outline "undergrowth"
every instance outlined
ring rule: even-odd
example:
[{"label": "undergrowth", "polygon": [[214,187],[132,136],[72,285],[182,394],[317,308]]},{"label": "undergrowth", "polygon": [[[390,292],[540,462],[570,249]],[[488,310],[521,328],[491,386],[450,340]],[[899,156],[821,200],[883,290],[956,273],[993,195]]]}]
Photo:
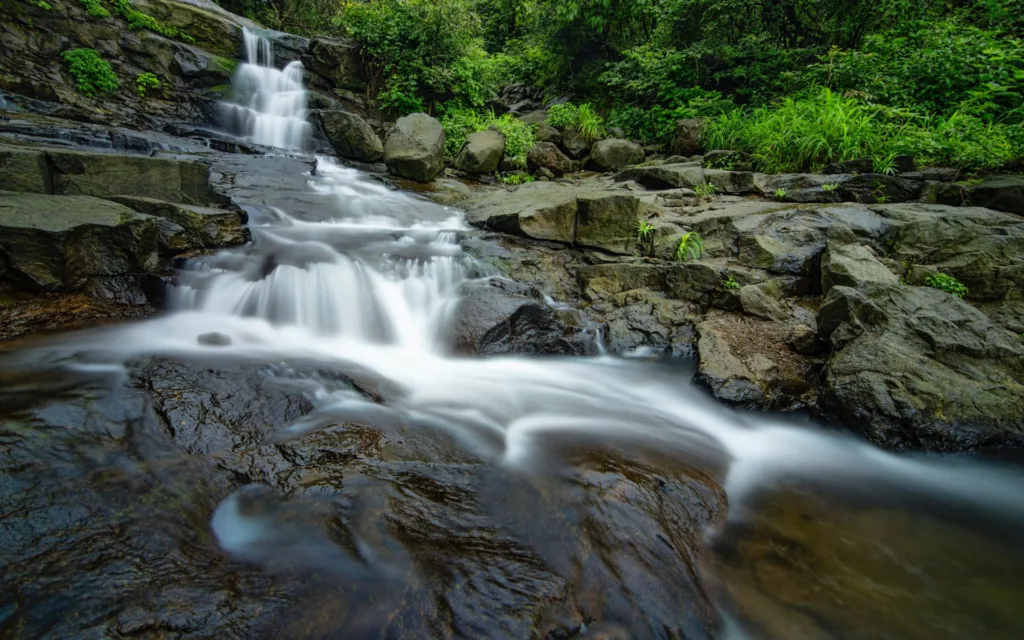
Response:
[{"label": "undergrowth", "polygon": [[120,88],[120,82],[107,61],[103,60],[95,50],[79,48],[67,51],[60,55],[69,63],[69,71],[75,77],[77,90],[90,97],[95,96],[97,92],[114,93]]},{"label": "undergrowth", "polygon": [[498,118],[492,111],[485,112],[459,107],[448,107],[440,119],[445,135],[445,155],[452,160],[459,152],[470,134],[479,131],[484,131],[492,128],[506,137],[505,154],[512,159],[512,165],[517,168],[526,167],[526,154],[535,144],[535,126],[524,123],[510,114],[504,114]]}]

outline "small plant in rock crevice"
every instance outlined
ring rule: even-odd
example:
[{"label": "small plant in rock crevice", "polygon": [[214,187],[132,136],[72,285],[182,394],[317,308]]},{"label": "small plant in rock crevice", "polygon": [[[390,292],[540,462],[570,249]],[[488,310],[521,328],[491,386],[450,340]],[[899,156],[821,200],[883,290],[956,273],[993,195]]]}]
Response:
[{"label": "small plant in rock crevice", "polygon": [[80,0],[81,3],[86,9],[89,14],[95,17],[109,17],[110,13],[102,4],[100,0]]},{"label": "small plant in rock crevice", "polygon": [[831,193],[836,191],[839,187],[839,183],[827,183],[822,185],[822,189],[827,193]]},{"label": "small plant in rock crevice", "polygon": [[774,191],[773,197],[780,200],[785,199],[788,195],[788,190],[783,188],[779,188]]},{"label": "small plant in rock crevice", "polygon": [[728,276],[722,283],[723,290],[738,290],[742,287],[739,282],[735,280],[733,276]]},{"label": "small plant in rock crevice", "polygon": [[969,294],[969,289],[954,277],[944,273],[935,273],[925,278],[925,284],[930,287],[949,293],[960,300]]},{"label": "small plant in rock crevice", "polygon": [[705,249],[703,240],[699,233],[691,231],[684,234],[681,238],[675,253],[675,259],[681,262],[686,261],[699,260],[703,254]]},{"label": "small plant in rock crevice", "polygon": [[35,3],[37,7],[38,7],[46,11],[52,10],[52,5],[44,0],[37,0]]},{"label": "small plant in rock crevice", "polygon": [[517,173],[512,173],[504,175],[498,177],[499,181],[508,186],[514,186],[522,184],[534,182],[537,179],[532,175]]},{"label": "small plant in rock crevice", "polygon": [[694,191],[699,201],[700,200],[705,200],[709,199],[717,193],[717,188],[713,183],[705,182],[695,186]]},{"label": "small plant in rock crevice", "polygon": [[75,77],[77,89],[86,96],[94,97],[97,92],[114,93],[120,88],[120,82],[107,61],[103,60],[94,49],[74,49],[60,54],[69,64],[69,71]]},{"label": "small plant in rock crevice", "polygon": [[136,91],[140,97],[145,97],[148,91],[160,88],[161,83],[158,77],[154,74],[150,72],[145,72],[140,74],[136,78]]},{"label": "small plant in rock crevice", "polygon": [[637,222],[636,231],[636,235],[638,244],[649,253],[653,252],[653,241],[656,228],[647,221],[641,220]]},{"label": "small plant in rock crevice", "polygon": [[877,157],[872,158],[873,172],[877,174],[889,175],[893,175],[896,173],[895,160],[896,153],[891,153],[885,156]]}]

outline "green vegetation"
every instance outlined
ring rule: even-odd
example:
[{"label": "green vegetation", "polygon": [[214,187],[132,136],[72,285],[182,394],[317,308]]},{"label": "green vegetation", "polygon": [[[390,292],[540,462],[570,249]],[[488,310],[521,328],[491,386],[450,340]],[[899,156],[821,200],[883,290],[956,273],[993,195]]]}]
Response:
[{"label": "green vegetation", "polygon": [[79,0],[85,7],[89,14],[95,17],[109,17],[110,13],[102,4],[101,0]]},{"label": "green vegetation", "polygon": [[675,259],[678,261],[688,261],[700,259],[704,252],[704,243],[702,237],[696,232],[687,232],[681,238],[675,253]]},{"label": "green vegetation", "polygon": [[788,190],[782,188],[778,188],[773,192],[773,197],[780,200],[785,199],[788,195]]},{"label": "green vegetation", "polygon": [[822,185],[822,189],[827,193],[831,193],[836,191],[839,187],[839,184],[835,183],[827,183]]},{"label": "green vegetation", "polygon": [[149,90],[158,89],[161,85],[159,78],[154,74],[150,72],[145,72],[136,76],[136,91],[140,97],[145,97],[145,96]]},{"label": "green vegetation", "polygon": [[120,87],[120,82],[107,61],[103,60],[94,49],[74,49],[62,53],[62,57],[69,63],[69,71],[75,77],[77,89],[82,93],[90,97],[95,96],[97,92],[112,93],[117,91]]},{"label": "green vegetation", "polygon": [[52,5],[44,0],[37,0],[35,3],[38,7],[46,11],[52,10]]},{"label": "green vegetation", "polygon": [[460,151],[469,134],[493,128],[504,135],[506,140],[505,154],[511,158],[514,167],[521,168],[526,167],[526,154],[534,144],[535,126],[527,124],[507,113],[497,118],[492,111],[485,112],[456,106],[446,109],[440,120],[445,133],[445,154],[450,159],[454,158]]},{"label": "green vegetation", "polygon": [[739,290],[741,287],[740,283],[735,280],[733,276],[728,276],[722,283],[722,288],[725,290]]},{"label": "green vegetation", "polygon": [[114,11],[128,22],[129,27],[136,30],[141,29],[153,32],[168,38],[177,39],[189,43],[194,43],[194,38],[178,29],[161,23],[153,17],[134,8],[129,0],[113,0]]},{"label": "green vegetation", "polygon": [[637,241],[641,248],[645,250],[648,254],[653,253],[654,245],[654,237],[656,230],[654,226],[646,221],[642,220],[637,222],[636,233]]},{"label": "green vegetation", "polygon": [[270,26],[307,35],[322,34],[353,37],[366,59],[370,91],[392,116],[417,111],[445,115],[459,108],[485,113],[497,90],[510,83],[527,83],[551,100],[567,97],[573,102],[550,109],[551,120],[592,139],[605,126],[623,128],[628,137],[661,144],[669,144],[678,118],[707,117],[707,147],[747,152],[756,171],[813,170],[833,162],[871,157],[876,173],[891,173],[896,155],[912,154],[920,164],[945,164],[973,170],[1020,167],[1024,148],[1024,6],[1017,0],[527,0],[219,0],[224,7]]},{"label": "green vegetation", "polygon": [[604,121],[589,103],[577,106],[569,102],[565,103],[553,105],[548,112],[547,122],[552,126],[567,131],[575,131],[577,135],[588,141],[596,140],[603,136],[606,131]]},{"label": "green vegetation", "polygon": [[534,182],[535,181],[535,177],[531,175],[520,173],[511,173],[497,177],[503,184],[511,186]]},{"label": "green vegetation", "polygon": [[717,188],[714,184],[707,182],[694,186],[694,191],[699,201],[709,199],[716,194]]},{"label": "green vegetation", "polygon": [[927,276],[925,280],[926,285],[949,293],[955,297],[961,299],[965,297],[969,292],[967,287],[958,281],[955,277],[942,273],[938,273]]}]

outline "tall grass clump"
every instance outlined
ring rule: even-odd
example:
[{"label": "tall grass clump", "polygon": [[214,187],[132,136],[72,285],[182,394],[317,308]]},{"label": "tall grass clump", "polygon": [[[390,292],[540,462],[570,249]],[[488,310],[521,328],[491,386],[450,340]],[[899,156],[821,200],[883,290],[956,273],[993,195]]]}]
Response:
[{"label": "tall grass clump", "polygon": [[578,106],[568,102],[550,107],[547,120],[548,124],[564,131],[572,130],[585,140],[592,141],[602,137],[606,132],[604,120],[588,102]]},{"label": "tall grass clump", "polygon": [[867,157],[881,161],[901,153],[913,154],[921,163],[976,168],[996,168],[1021,158],[1024,153],[1024,129],[1019,125],[1004,124],[960,111],[947,115],[929,115],[868,103],[854,97],[843,96],[822,87],[796,98],[788,98],[780,103],[751,110],[734,110],[709,121],[705,134],[708,148],[733,149],[751,153],[759,169],[766,172],[816,171],[826,164]]}]

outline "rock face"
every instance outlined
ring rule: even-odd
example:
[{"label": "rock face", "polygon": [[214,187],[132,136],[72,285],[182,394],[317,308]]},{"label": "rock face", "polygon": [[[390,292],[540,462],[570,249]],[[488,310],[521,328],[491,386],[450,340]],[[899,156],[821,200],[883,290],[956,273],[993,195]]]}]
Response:
[{"label": "rock face", "polygon": [[26,289],[43,292],[70,291],[80,289],[91,276],[113,276],[151,271],[157,266],[157,227],[155,218],[135,212],[117,203],[90,197],[62,197],[30,194],[0,195],[0,256],[7,265],[6,276]]},{"label": "rock face", "polygon": [[337,154],[342,157],[363,162],[375,163],[384,158],[384,145],[370,125],[359,115],[338,110],[319,111],[316,116],[324,133],[333,146]]},{"label": "rock face", "polygon": [[654,189],[691,188],[704,183],[704,171],[699,162],[693,162],[629,168],[616,175],[615,180],[619,182],[634,181],[648,188]]},{"label": "rock face", "polygon": [[537,294],[528,287],[501,280],[491,280],[485,284],[469,286],[451,321],[450,340],[455,352],[463,355],[538,354],[582,355],[596,350],[592,336],[586,336],[579,327],[566,326],[565,319],[541,300]]},{"label": "rock face", "polygon": [[642,146],[636,143],[621,139],[606,139],[595,143],[591,151],[591,160],[604,171],[618,171],[630,165],[642,162],[645,156]]},{"label": "rock face", "polygon": [[929,183],[921,200],[933,203],[955,206],[966,205],[985,208],[1024,215],[1024,176],[1016,175],[996,175],[985,178],[977,184]]},{"label": "rock face", "polygon": [[306,71],[330,86],[324,88],[347,90],[361,92],[365,90],[365,81],[362,68],[362,62],[358,52],[358,46],[353,42],[347,40],[318,36],[310,40],[301,58],[305,72]]},{"label": "rock face", "polygon": [[504,154],[506,141],[504,135],[496,131],[489,130],[472,133],[468,136],[466,142],[454,162],[456,168],[467,173],[480,175],[493,173],[497,170]]},{"label": "rock face", "polygon": [[670,144],[670,153],[682,156],[690,156],[698,154],[703,150],[703,143],[702,138],[705,123],[703,119],[697,118],[692,119],[684,119],[677,122],[673,138]]},{"label": "rock face", "polygon": [[94,153],[53,149],[41,149],[0,147],[0,184],[17,191],[60,195],[80,195],[101,197],[123,195],[147,197],[166,201],[197,205],[224,204],[228,200],[209,187],[209,166],[199,162],[166,158],[155,158],[133,155]]},{"label": "rock face", "polygon": [[864,433],[871,441],[886,448],[964,451],[986,446],[1024,446],[1024,343],[1018,336],[996,326],[980,311],[940,290],[869,282],[856,289],[836,285],[829,291],[818,315],[819,335],[830,342],[833,351],[827,365],[826,386],[829,399],[850,426]]},{"label": "rock face", "polygon": [[577,160],[586,156],[592,145],[592,141],[578,133],[575,129],[569,128],[563,133],[562,146],[570,157]]},{"label": "rock face", "polygon": [[560,176],[575,170],[576,164],[558,148],[553,142],[542,142],[537,144],[528,151],[527,158],[528,166],[532,172],[542,169],[550,170],[555,176]]},{"label": "rock face", "polygon": [[389,172],[394,175],[422,182],[431,182],[443,171],[444,132],[439,122],[427,114],[417,113],[400,118],[388,133],[384,144],[384,159]]},{"label": "rock face", "polygon": [[826,294],[835,286],[857,287],[864,283],[873,282],[888,284],[898,284],[898,277],[882,264],[865,245],[838,245],[830,244],[822,256],[821,261],[822,280],[821,284],[822,292]]}]

